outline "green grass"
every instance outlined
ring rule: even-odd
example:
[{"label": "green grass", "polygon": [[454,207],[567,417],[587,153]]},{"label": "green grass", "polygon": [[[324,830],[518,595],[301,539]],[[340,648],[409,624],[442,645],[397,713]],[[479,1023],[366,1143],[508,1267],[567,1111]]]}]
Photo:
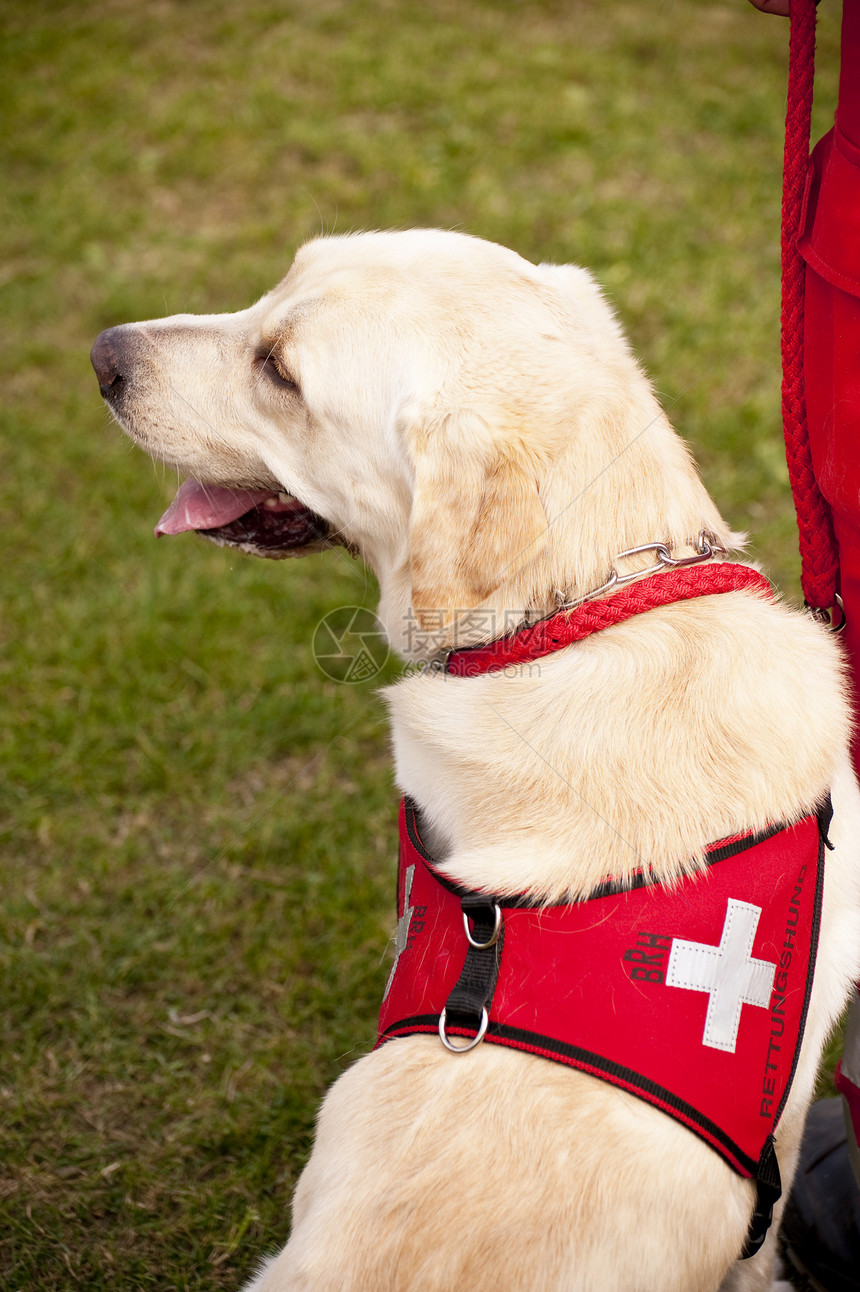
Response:
[{"label": "green grass", "polygon": [[[374,587],[359,565],[334,552],[302,562],[264,563],[235,557],[189,538],[154,544],[150,530],[173,486],[124,441],[102,409],[87,359],[90,342],[104,325],[179,311],[244,307],[285,272],[296,245],[320,231],[438,223],[498,240],[533,258],[585,262],[606,286],[721,507],[789,594],[796,595],[796,538],[780,443],[778,397],[778,224],[786,28],[738,0],[611,4],[363,0],[314,4],[105,0],[23,6],[3,0],[0,358],[4,396],[0,496],[5,552],[0,668],[6,702],[0,745],[3,868],[0,925],[0,1285],[13,1291],[74,1288],[235,1288],[261,1253],[286,1238],[290,1190],[308,1150],[317,1100],[334,1077],[371,1043],[392,916],[396,807],[377,683],[350,687],[327,681],[313,663],[310,642],[320,616],[342,604],[374,605]],[[817,130],[826,129],[835,91],[835,16],[823,5]]]}]

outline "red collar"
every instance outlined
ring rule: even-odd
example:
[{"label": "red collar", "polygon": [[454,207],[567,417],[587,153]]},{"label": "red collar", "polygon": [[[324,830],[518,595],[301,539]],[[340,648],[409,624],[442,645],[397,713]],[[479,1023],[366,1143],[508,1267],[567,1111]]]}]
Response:
[{"label": "red collar", "polygon": [[763,576],[748,566],[721,562],[715,565],[672,570],[643,580],[602,599],[584,602],[571,611],[562,611],[514,634],[487,644],[452,651],[447,657],[446,672],[461,677],[470,677],[533,661],[583,639],[596,632],[654,608],[692,598],[739,590],[753,590],[773,597],[772,587]]}]

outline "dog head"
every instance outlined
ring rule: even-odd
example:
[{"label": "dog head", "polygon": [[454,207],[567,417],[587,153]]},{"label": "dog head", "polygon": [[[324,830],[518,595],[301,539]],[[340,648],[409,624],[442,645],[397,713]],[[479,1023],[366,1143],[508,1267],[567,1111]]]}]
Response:
[{"label": "dog head", "polygon": [[506,616],[550,611],[558,588],[573,596],[603,582],[618,550],[659,539],[680,554],[706,528],[727,548],[733,541],[654,398],[601,294],[586,272],[573,267],[535,266],[502,247],[458,234],[427,230],[319,239],[302,248],[286,278],[252,307],[234,314],[174,317],[110,329],[98,338],[91,353],[103,396],[126,433],[150,454],[190,477],[157,527],[160,534],[196,529],[212,539],[266,556],[298,556],[339,542],[358,553],[377,574],[382,592],[380,615],[394,645],[409,654],[404,625],[416,621],[439,648],[469,638],[468,613],[479,606]]}]

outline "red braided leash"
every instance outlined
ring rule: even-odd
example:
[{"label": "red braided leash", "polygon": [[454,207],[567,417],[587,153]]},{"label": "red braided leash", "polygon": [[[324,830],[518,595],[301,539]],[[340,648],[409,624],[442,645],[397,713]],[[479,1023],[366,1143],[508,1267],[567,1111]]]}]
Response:
[{"label": "red braided leash", "polygon": [[797,247],[808,163],[813,89],[816,10],[815,0],[791,0],[789,66],[784,163],[781,248],[782,252],[782,410],[787,463],[798,523],[802,589],[808,606],[827,610],[834,605],[838,574],[838,554],[829,507],[819,490],[814,474],[806,418],[803,369],[804,295],[805,265]]},{"label": "red braided leash", "polygon": [[500,639],[487,645],[455,650],[447,656],[446,671],[458,677],[469,677],[531,662],[581,640],[599,631],[652,609],[692,598],[739,590],[752,590],[768,596],[773,596],[770,584],[761,574],[747,566],[721,563],[716,565],[669,571],[647,578],[601,600],[583,603],[570,612],[561,612],[509,637]]}]

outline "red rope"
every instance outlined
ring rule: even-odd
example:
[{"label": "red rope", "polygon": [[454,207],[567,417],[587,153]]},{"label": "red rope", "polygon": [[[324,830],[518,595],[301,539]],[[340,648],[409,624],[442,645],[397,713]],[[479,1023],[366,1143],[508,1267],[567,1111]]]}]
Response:
[{"label": "red rope", "polygon": [[818,488],[813,469],[806,416],[803,369],[804,298],[805,264],[797,248],[808,161],[813,90],[816,10],[815,0],[792,0],[782,206],[782,405],[787,464],[798,522],[802,588],[807,605],[827,610],[834,605],[838,574],[838,554],[829,507]]},{"label": "red rope", "polygon": [[482,646],[453,651],[447,657],[446,672],[461,677],[469,677],[531,662],[583,639],[594,633],[654,608],[696,597],[731,591],[750,589],[772,597],[772,588],[763,576],[750,567],[722,562],[712,566],[700,566],[668,571],[632,584],[602,599],[583,603],[570,612],[561,612],[513,635]]}]

